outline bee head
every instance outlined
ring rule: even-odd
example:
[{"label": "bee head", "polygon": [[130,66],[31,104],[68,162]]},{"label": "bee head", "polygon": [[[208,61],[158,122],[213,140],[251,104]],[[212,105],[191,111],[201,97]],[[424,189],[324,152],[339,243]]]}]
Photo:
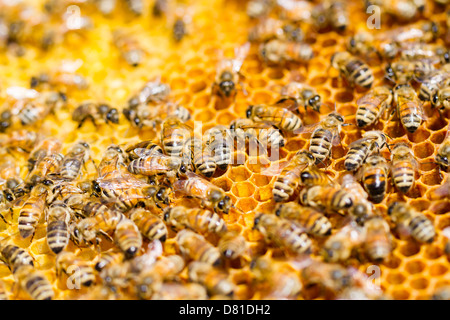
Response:
[{"label": "bee head", "polygon": [[321,97],[318,95],[316,95],[312,97],[308,100],[308,105],[314,110],[318,112],[320,112],[321,102]]},{"label": "bee head", "polygon": [[233,93],[235,89],[235,85],[233,81],[229,80],[225,80],[225,81],[220,82],[219,87],[221,91],[226,97],[230,97],[232,93]]},{"label": "bee head", "polygon": [[115,124],[119,123],[119,113],[117,109],[115,108],[111,108],[106,115],[107,122],[111,122]]},{"label": "bee head", "polygon": [[229,196],[225,196],[224,198],[217,203],[217,208],[222,212],[226,214],[228,214],[229,210],[231,206],[231,200]]}]

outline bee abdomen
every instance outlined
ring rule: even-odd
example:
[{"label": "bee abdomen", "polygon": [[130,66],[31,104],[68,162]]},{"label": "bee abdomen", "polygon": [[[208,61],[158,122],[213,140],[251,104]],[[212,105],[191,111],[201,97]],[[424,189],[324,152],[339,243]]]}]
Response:
[{"label": "bee abdomen", "polygon": [[367,191],[372,199],[374,203],[380,203],[384,198],[386,191],[387,187],[386,180],[386,176],[383,174],[379,172],[374,172],[374,173],[366,175],[364,178],[364,185]]},{"label": "bee abdomen", "polygon": [[1,253],[3,257],[7,262],[10,268],[13,270],[22,265],[29,265],[34,266],[33,259],[29,253],[23,249],[17,246],[13,245],[6,245],[1,251]]},{"label": "bee abdomen", "polygon": [[63,221],[56,220],[58,221],[53,221],[48,224],[47,229],[47,243],[50,249],[56,254],[60,253],[68,245],[69,239],[69,235],[68,228],[67,224]]},{"label": "bee abdomen", "polygon": [[346,65],[347,74],[350,81],[362,87],[366,88],[370,88],[373,84],[374,78],[372,71],[366,64],[359,60],[354,59]]},{"label": "bee abdomen", "polygon": [[393,180],[397,188],[403,193],[407,193],[411,188],[414,184],[414,170],[412,166],[409,162],[401,162],[394,164],[394,165],[392,169],[392,174]]},{"label": "bee abdomen", "polygon": [[344,163],[344,165],[347,171],[354,171],[359,168],[367,156],[368,147],[364,147],[359,149],[354,148],[350,149],[347,154]]},{"label": "bee abdomen", "polygon": [[316,165],[328,158],[329,154],[330,154],[331,148],[332,135],[331,131],[320,128],[314,132],[311,138],[311,143],[309,149],[311,153],[315,156],[316,160]]},{"label": "bee abdomen", "polygon": [[411,231],[412,236],[417,240],[421,242],[430,243],[434,240],[435,234],[436,234],[435,229],[431,221],[424,216],[420,215],[412,219],[409,224]]},{"label": "bee abdomen", "polygon": [[357,110],[356,117],[356,121],[358,126],[361,127],[367,126],[375,122],[375,120],[379,117],[380,113],[380,111],[377,105],[371,102],[367,102],[364,104],[359,106]]},{"label": "bee abdomen", "polygon": [[24,284],[25,289],[29,294],[33,300],[49,300],[53,299],[54,295],[54,291],[51,285],[46,278],[39,275],[31,275],[26,281],[25,286]]}]

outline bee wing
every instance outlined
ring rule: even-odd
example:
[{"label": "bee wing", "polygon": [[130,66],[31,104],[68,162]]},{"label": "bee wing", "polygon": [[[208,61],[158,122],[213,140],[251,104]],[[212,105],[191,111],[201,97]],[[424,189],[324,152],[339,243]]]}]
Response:
[{"label": "bee wing", "polygon": [[442,230],[442,232],[443,236],[444,236],[448,239],[450,239],[450,226],[447,227]]},{"label": "bee wing", "polygon": [[11,86],[13,87],[8,87],[6,90],[6,94],[14,99],[18,100],[25,99],[34,99],[38,97],[39,97],[39,92],[33,89],[30,89],[18,86]]},{"label": "bee wing", "polygon": [[163,156],[163,155],[156,151],[143,148],[136,148],[133,150],[129,150],[134,152],[138,157],[142,158],[150,156],[152,156],[156,157],[160,155]]},{"label": "bee wing", "polygon": [[83,60],[81,59],[72,60],[64,59],[61,64],[60,69],[62,72],[73,73],[79,69],[83,64]]},{"label": "bee wing", "polygon": [[279,100],[273,105],[276,107],[283,108],[288,110],[290,111],[294,111],[298,110],[298,103],[296,99],[290,97],[286,97]]},{"label": "bee wing", "polygon": [[276,162],[278,163],[272,162],[270,166],[261,170],[261,174],[263,175],[270,176],[278,176],[282,171],[289,163],[289,161],[284,161],[286,162]]},{"label": "bee wing", "polygon": [[232,69],[235,73],[239,72],[241,68],[243,63],[249,52],[250,48],[250,42],[246,42],[246,43],[239,47],[235,48],[235,57],[233,60],[233,64]]},{"label": "bee wing", "polygon": [[105,179],[99,178],[96,181],[99,185],[101,188],[116,189],[121,189],[138,188],[146,186],[150,185],[149,184],[136,178],[130,174],[125,173],[120,177],[113,178],[109,179]]},{"label": "bee wing", "polygon": [[385,94],[377,95],[376,95],[372,92],[370,92],[368,93],[357,100],[357,105],[359,106],[365,104],[373,105],[374,106],[378,106],[385,101],[388,97],[389,96]]},{"label": "bee wing", "polygon": [[450,199],[450,180],[447,180],[443,185],[431,191],[431,200],[436,200],[447,199],[445,198]]}]

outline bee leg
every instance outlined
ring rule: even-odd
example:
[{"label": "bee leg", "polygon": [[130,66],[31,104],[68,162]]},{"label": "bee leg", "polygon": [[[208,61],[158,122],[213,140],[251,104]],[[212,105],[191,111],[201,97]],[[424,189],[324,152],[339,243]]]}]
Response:
[{"label": "bee leg", "polygon": [[[3,215],[3,214],[0,213],[0,219],[4,221],[5,224],[10,225],[10,224],[5,218]],[[12,210],[10,209],[11,210],[11,214],[12,214]]]}]

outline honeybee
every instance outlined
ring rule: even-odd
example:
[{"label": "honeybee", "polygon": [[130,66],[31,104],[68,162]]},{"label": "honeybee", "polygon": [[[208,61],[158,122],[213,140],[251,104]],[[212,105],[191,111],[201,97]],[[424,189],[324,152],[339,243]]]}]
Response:
[{"label": "honeybee", "polygon": [[388,206],[388,214],[397,227],[402,232],[408,233],[416,240],[423,243],[430,243],[435,239],[436,233],[433,223],[423,214],[417,211],[406,203],[402,202],[395,202]]},{"label": "honeybee", "polygon": [[143,236],[150,240],[159,240],[163,242],[167,239],[168,233],[167,228],[162,219],[157,216],[149,211],[142,208],[136,208],[131,210],[129,214],[129,218],[133,221],[140,231]]},{"label": "honeybee", "polygon": [[180,42],[184,37],[190,33],[189,29],[192,22],[192,8],[186,8],[181,6],[173,9],[173,16],[171,16],[169,20],[172,24],[172,36],[175,42]]},{"label": "honeybee", "polygon": [[17,280],[19,284],[29,295],[33,300],[52,300],[55,295],[53,288],[51,284],[42,272],[36,269],[30,265],[22,265],[14,271],[14,275]]},{"label": "honeybee", "polygon": [[359,169],[369,155],[373,154],[375,152],[379,152],[384,146],[388,147],[387,142],[387,137],[383,132],[379,131],[368,131],[363,134],[362,138],[353,142],[349,145],[349,149],[345,157],[344,165],[347,171],[355,171]]},{"label": "honeybee", "polygon": [[45,208],[46,202],[46,198],[48,191],[48,186],[43,184],[39,184],[31,190],[30,196],[25,202],[19,213],[18,224],[19,233],[22,238],[27,238],[34,235],[36,227]]},{"label": "honeybee", "polygon": [[306,111],[308,107],[317,112],[320,112],[321,102],[321,97],[314,88],[304,83],[297,82],[293,81],[281,88],[281,95],[284,97],[292,98],[296,100],[299,106],[303,105]]},{"label": "honeybee", "polygon": [[314,54],[312,47],[309,44],[301,42],[291,42],[275,39],[261,44],[259,48],[259,53],[262,59],[266,62],[276,64],[283,64],[289,62],[306,63],[313,58]]},{"label": "honeybee", "polygon": [[238,149],[243,146],[246,141],[264,146],[266,149],[277,150],[285,145],[285,139],[282,132],[278,129],[271,126],[260,123],[255,123],[253,120],[245,118],[240,118],[232,121],[230,125],[231,134],[236,141]]},{"label": "honeybee", "polygon": [[29,177],[29,182],[31,185],[35,185],[43,180],[46,176],[57,172],[62,164],[64,159],[63,155],[59,153],[51,153],[41,159],[34,169],[30,172]]},{"label": "honeybee", "polygon": [[183,154],[189,153],[191,157],[191,162],[196,172],[208,178],[212,176],[215,173],[217,166],[216,162],[212,154],[210,147],[203,143],[203,139],[197,137],[193,137],[190,142],[185,145],[185,147],[191,149]]},{"label": "honeybee", "polygon": [[173,185],[173,189],[180,192],[193,197],[200,199],[202,208],[206,208],[211,209],[218,213],[223,213],[228,214],[229,211],[232,205],[230,197],[226,195],[223,189],[216,186],[210,182],[199,176],[191,172],[187,172],[186,177],[187,175],[187,180],[180,180],[176,181]]},{"label": "honeybee", "polygon": [[42,73],[37,76],[33,76],[30,81],[30,88],[37,88],[38,86],[47,85],[52,88],[71,89],[86,90],[89,86],[87,79],[79,73],[75,72],[85,63],[80,59],[74,60],[63,60],[52,72],[46,73]]},{"label": "honeybee", "polygon": [[436,155],[435,158],[436,163],[439,165],[441,171],[448,172],[449,172],[450,147],[450,124],[446,134],[446,135],[438,150]]},{"label": "honeybee", "polygon": [[115,229],[114,235],[117,246],[124,252],[127,259],[131,259],[138,253],[142,246],[142,238],[141,233],[134,221],[129,219],[122,219],[118,224]]},{"label": "honeybee", "polygon": [[302,171],[306,168],[313,165],[315,163],[315,159],[311,152],[304,150],[299,150],[283,169],[277,178],[274,184],[272,191],[273,197],[276,202],[286,202],[292,195],[299,185]]},{"label": "honeybee", "polygon": [[162,154],[158,154],[153,151],[149,151],[146,149],[141,149],[137,148],[139,149],[134,149],[134,153],[141,157],[134,160],[129,163],[128,167],[128,171],[134,174],[139,175],[152,176],[165,174],[169,177],[174,177],[176,173],[186,174],[187,169],[183,163],[182,159],[174,156],[170,156]]},{"label": "honeybee", "polygon": [[152,102],[158,103],[166,100],[171,92],[170,86],[168,84],[162,83],[160,79],[158,79],[151,81],[146,82],[144,86],[134,95],[128,100],[128,108],[135,108],[142,104],[146,104]]},{"label": "honeybee", "polygon": [[367,158],[361,169],[360,174],[363,186],[369,195],[370,199],[375,203],[379,203],[383,201],[385,195],[387,190],[387,185],[389,170],[389,166],[386,160],[382,156],[378,155],[372,155]]},{"label": "honeybee", "polygon": [[162,284],[159,290],[152,295],[151,299],[154,300],[206,300],[208,297],[206,289],[204,286],[196,283],[188,283],[184,284],[176,282],[168,282]]},{"label": "honeybee", "polygon": [[329,185],[322,186],[318,185],[302,190],[300,194],[300,200],[302,204],[315,208],[321,211],[328,211],[341,213],[343,211],[348,209],[352,207],[353,203],[352,196],[345,191],[341,188],[337,186]]},{"label": "honeybee", "polygon": [[111,248],[111,249],[101,253],[96,264],[95,265],[95,270],[99,272],[100,272],[105,268],[110,265],[118,263],[118,264],[123,262],[124,260],[124,254],[122,251],[115,248]]},{"label": "honeybee", "polygon": [[440,111],[449,110],[450,108],[450,84],[447,80],[442,87],[438,90],[432,98],[432,106],[436,108]]},{"label": "honeybee", "polygon": [[274,299],[278,300],[283,299],[292,299],[298,296],[303,288],[302,284],[297,273],[292,269],[288,263],[275,261],[274,261],[266,256],[262,256],[253,260],[250,265],[251,271],[256,281],[256,286],[264,299]]},{"label": "honeybee", "polygon": [[35,166],[41,159],[50,154],[59,152],[62,147],[62,142],[56,138],[50,137],[44,139],[37,144],[32,150],[28,159],[28,171],[32,171]]},{"label": "honeybee", "polygon": [[73,241],[78,245],[87,243],[96,240],[98,241],[98,235],[107,233],[115,230],[117,226],[125,217],[122,213],[116,210],[108,210],[101,213],[81,220],[76,223],[69,226],[70,233]]},{"label": "honeybee", "polygon": [[358,108],[356,114],[356,122],[358,127],[364,127],[376,123],[379,119],[391,105],[393,96],[392,97],[392,92],[388,87],[384,86],[377,86],[371,90],[357,101]]},{"label": "honeybee", "polygon": [[107,205],[99,202],[95,199],[90,199],[82,195],[78,197],[73,196],[65,200],[64,204],[65,203],[79,216],[83,218],[91,217],[99,215],[108,214],[108,211],[111,210]]},{"label": "honeybee", "polygon": [[136,288],[137,294],[140,299],[150,299],[153,295],[160,291],[161,287],[165,284],[162,282],[170,279],[174,277],[182,271],[185,267],[185,263],[182,257],[178,255],[170,255],[165,257],[161,257],[152,265],[148,268],[142,271],[135,280],[136,284]]},{"label": "honeybee", "polygon": [[136,127],[141,128],[145,127],[154,128],[165,119],[169,117],[173,117],[176,118],[182,122],[188,121],[191,117],[189,110],[182,106],[176,103],[170,102],[164,102],[157,105],[140,104],[134,107],[126,108],[123,111],[125,117],[129,120],[132,125]]},{"label": "honeybee", "polygon": [[429,62],[433,64],[439,62],[443,64],[448,63],[450,58],[448,50],[444,46],[432,44],[428,44],[421,42],[414,42],[410,43],[406,43],[401,49],[401,54],[400,59],[411,61],[425,61]]},{"label": "honeybee", "polygon": [[315,158],[315,163],[316,165],[327,160],[331,153],[332,145],[340,144],[340,134],[341,126],[344,122],[343,117],[339,114],[335,112],[332,112],[324,119],[319,123],[312,133],[311,138],[309,150]]},{"label": "honeybee", "polygon": [[218,294],[230,297],[233,296],[235,288],[233,283],[227,278],[229,278],[228,274],[222,271],[215,268],[209,264],[204,262],[194,261],[189,264],[188,269],[188,275],[190,280],[194,282],[200,283],[206,287],[208,292],[212,295]]},{"label": "honeybee", "polygon": [[113,178],[122,174],[121,169],[125,168],[125,153],[120,146],[114,144],[110,144],[107,148],[104,154],[98,167],[98,176],[102,179]]},{"label": "honeybee", "polygon": [[312,208],[302,206],[294,202],[287,202],[289,203],[279,204],[275,207],[275,214],[280,217],[285,219],[292,220],[299,223],[305,229],[308,234],[319,236],[327,236],[331,234],[332,228],[331,223],[327,217],[319,211]]},{"label": "honeybee", "polygon": [[400,84],[395,86],[393,90],[394,94],[394,100],[397,107],[397,113],[400,120],[403,126],[408,132],[413,133],[417,130],[421,123],[424,118],[422,104],[415,91],[409,84]]},{"label": "honeybee", "polygon": [[47,236],[46,240],[49,248],[56,254],[58,254],[64,250],[67,246],[69,242],[70,236],[68,227],[70,219],[72,218],[73,213],[70,207],[63,202],[53,202],[49,207],[47,211],[46,217],[47,223]]},{"label": "honeybee", "polygon": [[84,102],[75,109],[72,114],[72,120],[79,123],[78,128],[81,128],[85,121],[89,119],[92,121],[95,126],[99,123],[103,122],[107,124],[112,123],[116,124],[119,123],[119,113],[117,109],[110,106],[104,103]]},{"label": "honeybee", "polygon": [[10,149],[18,149],[25,152],[30,152],[38,141],[39,137],[35,131],[23,130],[17,130],[10,132],[4,140],[0,141],[0,146],[5,148],[9,150]]},{"label": "honeybee", "polygon": [[440,33],[439,27],[437,23],[432,21],[421,21],[414,24],[411,24],[406,27],[402,27],[394,28],[379,35],[378,39],[382,41],[387,40],[400,45],[409,42],[422,42],[426,43],[436,39]]},{"label": "honeybee", "polygon": [[79,141],[73,145],[66,154],[62,163],[59,171],[59,175],[64,179],[70,180],[74,180],[78,178],[81,173],[82,168],[90,157],[90,148],[89,144],[84,141]]},{"label": "honeybee", "polygon": [[163,150],[159,145],[155,143],[150,140],[144,140],[146,141],[142,141],[132,144],[125,149],[125,152],[128,156],[128,161],[132,161],[141,157],[135,153],[136,148],[137,149],[146,149],[145,153],[158,153],[163,154]]},{"label": "honeybee", "polygon": [[169,207],[165,209],[163,213],[164,221],[176,230],[187,228],[199,233],[212,233],[221,235],[227,231],[226,223],[219,215],[209,210],[197,208],[192,209],[181,206],[177,206],[175,207]]},{"label": "honeybee", "polygon": [[217,246],[220,251],[225,258],[232,260],[237,258],[241,256],[245,252],[247,245],[244,237],[236,232],[232,231],[228,231],[221,235],[221,236]]},{"label": "honeybee", "polygon": [[418,163],[415,159],[411,149],[406,143],[398,143],[392,148],[391,159],[391,172],[393,181],[397,189],[403,193],[407,193],[413,187],[415,179],[415,173],[418,167]]},{"label": "honeybee", "polygon": [[113,202],[116,209],[123,211],[127,211],[139,205],[154,205],[161,207],[169,203],[169,199],[168,194],[170,190],[169,188],[148,184],[139,180],[133,176],[126,174],[120,177],[109,179],[98,179],[94,181],[94,188],[96,193],[100,195],[105,200],[109,202]]},{"label": "honeybee", "polygon": [[352,54],[368,58],[373,54],[381,55],[377,47],[376,40],[375,36],[371,33],[363,31],[357,31],[353,36],[349,37],[346,46],[347,50]]},{"label": "honeybee", "polygon": [[259,21],[257,25],[250,30],[248,39],[252,42],[264,42],[276,38],[283,40],[298,42],[302,41],[304,36],[302,29],[294,25],[282,20],[271,18],[267,18]]},{"label": "honeybee", "polygon": [[351,272],[346,268],[336,263],[327,263],[316,261],[302,269],[302,279],[305,287],[310,287],[315,285],[319,285],[322,290],[329,291],[335,294],[339,293],[344,289],[353,285],[354,281]]},{"label": "honeybee", "polygon": [[388,64],[385,68],[385,75],[386,79],[391,80],[391,82],[402,84],[407,83],[414,79],[415,63],[410,61],[404,60],[399,60]]},{"label": "honeybee", "polygon": [[266,241],[271,242],[280,247],[288,250],[296,254],[309,253],[311,252],[312,241],[311,240],[303,229],[293,222],[289,220],[283,219],[271,214],[260,213],[255,216],[253,229],[259,230],[264,237]]},{"label": "honeybee", "polygon": [[236,87],[239,82],[240,78],[240,70],[244,61],[247,56],[250,49],[250,43],[247,42],[243,45],[235,49],[235,57],[227,59],[222,59],[218,64],[216,68],[216,74],[214,82],[212,86],[212,93],[217,95],[222,98],[233,98],[237,95]]},{"label": "honeybee", "polygon": [[214,266],[218,266],[222,264],[222,258],[219,249],[215,247],[210,243],[201,235],[187,229],[183,229],[177,233],[175,240],[182,255],[190,258],[196,261],[207,263]]},{"label": "honeybee", "polygon": [[130,35],[125,33],[123,30],[115,30],[112,35],[113,39],[113,43],[120,53],[122,57],[130,66],[137,67],[142,61],[145,54],[144,50],[141,47],[138,41]]},{"label": "honeybee", "polygon": [[176,118],[172,117],[173,118],[168,118],[163,122],[161,134],[161,144],[166,154],[170,156],[181,157],[183,152],[183,147],[192,136],[192,129],[189,125],[184,124]]},{"label": "honeybee", "polygon": [[29,265],[34,266],[34,260],[32,256],[26,250],[15,245],[11,243],[9,244],[1,244],[0,252],[3,262],[4,260],[8,267],[12,272],[18,268],[23,265]]},{"label": "honeybee", "polygon": [[393,248],[389,224],[380,216],[375,216],[370,218],[364,223],[365,231],[364,249],[369,258],[375,262],[380,263],[388,257]]},{"label": "honeybee", "polygon": [[71,275],[71,279],[75,280],[75,283],[79,283],[84,286],[88,287],[95,283],[96,278],[92,266],[89,262],[78,257],[73,253],[69,252],[63,252],[57,255],[55,264],[56,268],[56,274],[59,275],[63,272]]},{"label": "honeybee", "polygon": [[365,230],[361,227],[357,225],[354,221],[352,221],[342,228],[336,233],[329,237],[322,247],[321,252],[322,255],[327,262],[334,262],[347,261],[350,257],[354,249],[363,243],[365,236]]},{"label": "honeybee", "polygon": [[358,224],[363,224],[366,219],[373,215],[373,204],[368,200],[369,196],[365,190],[357,180],[353,174],[345,174],[341,179],[340,183],[342,190],[346,191],[352,198],[353,205],[349,208],[349,212],[355,219]]},{"label": "honeybee", "polygon": [[367,89],[371,88],[374,81],[373,73],[369,66],[364,62],[358,58],[352,55],[348,52],[344,51],[345,52],[338,52],[333,55],[331,59],[331,64],[335,69],[339,70],[341,76],[342,76],[352,85],[356,85]]},{"label": "honeybee", "polygon": [[[289,109],[292,108],[292,103],[297,110],[297,102],[292,99],[283,99],[278,102],[274,105],[267,105],[263,104],[259,105],[250,105],[246,112],[246,117],[250,119],[256,123],[263,123],[275,126],[280,129],[284,131],[291,132],[296,132],[301,128],[303,124],[301,118]],[[286,103],[291,104],[291,107],[285,107]]]},{"label": "honeybee", "polygon": [[205,132],[204,137],[206,146],[212,151],[212,155],[217,167],[222,170],[227,170],[228,166],[232,161],[232,149],[231,134],[228,128],[224,126],[219,125],[212,128]]}]

